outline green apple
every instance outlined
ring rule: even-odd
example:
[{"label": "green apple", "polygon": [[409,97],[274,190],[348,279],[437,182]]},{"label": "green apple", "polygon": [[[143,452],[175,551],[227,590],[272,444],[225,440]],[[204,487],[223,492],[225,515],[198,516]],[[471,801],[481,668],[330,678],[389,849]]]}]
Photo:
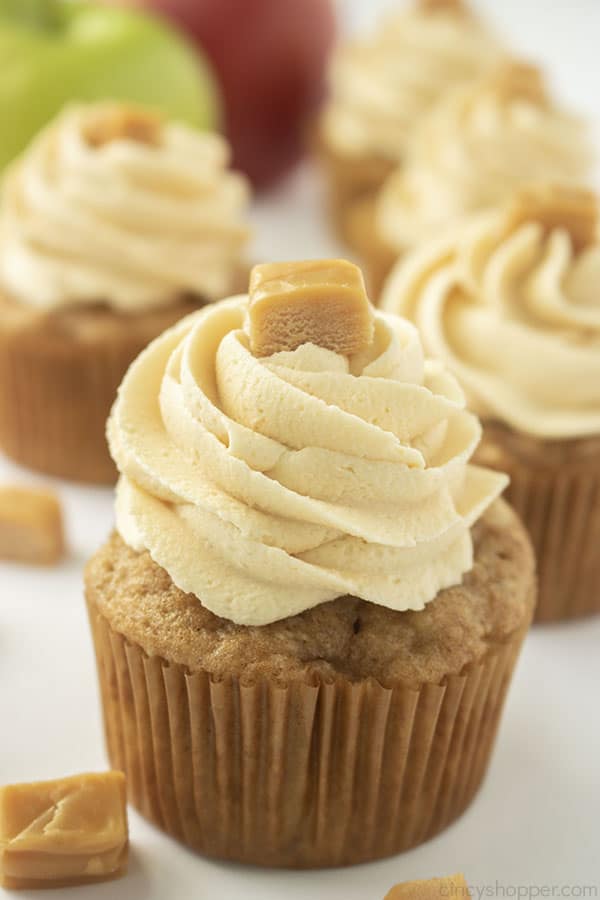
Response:
[{"label": "green apple", "polygon": [[141,11],[59,0],[0,0],[0,170],[24,148],[38,130],[68,102],[108,99],[126,100],[160,109],[172,117],[201,128],[214,128],[219,120],[220,104],[212,72],[197,50],[161,20]]}]

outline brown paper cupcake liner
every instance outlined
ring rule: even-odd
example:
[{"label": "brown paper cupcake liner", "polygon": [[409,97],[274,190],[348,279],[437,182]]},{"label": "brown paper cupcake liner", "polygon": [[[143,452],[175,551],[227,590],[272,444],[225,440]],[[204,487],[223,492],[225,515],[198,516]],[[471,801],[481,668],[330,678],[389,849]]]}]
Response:
[{"label": "brown paper cupcake liner", "polygon": [[399,250],[393,248],[385,242],[378,230],[376,218],[376,196],[368,196],[355,200],[348,208],[346,214],[346,242],[358,256],[363,269],[372,302],[378,305],[385,282],[391,270],[401,254]]},{"label": "brown paper cupcake liner", "polygon": [[[120,313],[100,304],[87,307],[72,307],[47,313],[21,306],[0,295],[0,448],[17,462],[48,474],[91,483],[114,483],[118,474],[109,454],[105,435],[106,421],[119,386],[128,367],[147,344],[180,319],[202,307],[205,301],[198,296],[184,295],[172,305],[131,315]],[[247,291],[250,264],[244,259],[232,274],[231,293]]]},{"label": "brown paper cupcake liner", "polygon": [[394,161],[375,156],[353,157],[336,153],[329,145],[320,131],[316,128],[311,140],[312,147],[325,175],[331,224],[338,237],[352,246],[348,214],[353,202],[360,198],[374,196],[397,165]]},{"label": "brown paper cupcake liner", "polygon": [[538,561],[539,597],[535,618],[539,622],[576,618],[600,612],[600,470],[595,477],[581,473],[539,473],[520,469],[513,472],[507,498],[521,516],[529,530]]},{"label": "brown paper cupcake liner", "polygon": [[478,451],[476,461],[502,469],[510,475],[511,481],[505,495],[527,527],[536,553],[539,591],[535,622],[547,622],[577,618],[600,612],[600,449],[589,459],[569,459],[550,465],[542,458],[521,458],[490,429]]},{"label": "brown paper cupcake liner", "polygon": [[279,684],[265,679],[247,684],[241,679],[216,680],[206,671],[193,672],[160,658],[147,656],[140,647],[119,635],[91,602],[89,608],[98,666],[108,752],[112,766],[126,771],[130,801],[142,814],[163,829],[207,856],[265,866],[308,868],[354,864],[396,854],[430,838],[459,816],[472,800],[485,774],[511,674],[526,630],[521,629],[462,674],[448,677],[442,684],[426,684],[417,689],[401,686],[386,687],[371,679],[355,683],[341,677],[332,682]]},{"label": "brown paper cupcake liner", "polygon": [[110,483],[116,481],[116,470],[109,455],[105,437],[106,420],[121,380],[128,366],[142,346],[117,345],[88,348],[75,342],[38,339],[33,340],[29,335],[3,337],[0,346],[0,447],[15,461],[48,474],[94,483]]}]

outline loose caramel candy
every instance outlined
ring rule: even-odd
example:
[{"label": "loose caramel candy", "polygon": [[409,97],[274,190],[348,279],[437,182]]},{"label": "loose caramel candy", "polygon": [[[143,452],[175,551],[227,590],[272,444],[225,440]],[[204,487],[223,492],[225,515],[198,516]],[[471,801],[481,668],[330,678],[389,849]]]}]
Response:
[{"label": "loose caramel candy", "polygon": [[396,885],[386,896],[384,900],[445,900],[470,900],[471,896],[466,882],[462,873],[448,877],[426,880],[414,881]]},{"label": "loose caramel candy", "polygon": [[159,137],[162,120],[158,114],[148,109],[127,104],[109,103],[100,106],[91,112],[85,130],[86,139],[92,147],[99,147],[116,140],[129,140],[155,147],[159,142]]},{"label": "loose caramel candy", "polygon": [[541,183],[523,188],[515,194],[508,206],[507,219],[507,230],[510,231],[521,224],[532,222],[541,224],[546,232],[559,228],[567,230],[570,234],[575,248],[580,249],[598,240],[598,199],[591,190],[571,186]]},{"label": "loose caramel candy", "polygon": [[64,537],[61,507],[58,499],[52,492],[38,489],[10,486],[0,486],[0,559],[46,565],[54,564],[64,555]]},{"label": "loose caramel candy", "polygon": [[267,356],[280,351],[291,351],[305,343],[312,343],[344,355],[350,355],[368,346],[373,341],[374,325],[373,310],[366,293],[363,277],[358,266],[343,260],[326,260],[256,265],[251,272],[249,306],[249,331],[251,349],[255,356]]},{"label": "loose caramel candy", "polygon": [[95,882],[117,877],[124,873],[127,864],[128,840],[126,808],[125,777],[121,771],[84,774],[51,781],[12,785],[0,788],[0,885],[13,889],[54,887]]}]

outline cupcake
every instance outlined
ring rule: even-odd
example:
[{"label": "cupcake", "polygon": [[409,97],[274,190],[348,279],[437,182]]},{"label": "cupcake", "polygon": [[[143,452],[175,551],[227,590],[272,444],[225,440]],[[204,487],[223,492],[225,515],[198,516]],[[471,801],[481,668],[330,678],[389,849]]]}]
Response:
[{"label": "cupcake", "polygon": [[418,325],[426,351],[440,358],[456,374],[467,394],[469,405],[483,418],[484,432],[477,459],[510,474],[508,497],[528,527],[537,553],[540,585],[537,615],[539,622],[581,616],[600,610],[600,315],[600,242],[597,225],[598,207],[596,198],[585,190],[539,185],[519,191],[503,208],[485,214],[471,224],[416,251],[394,270],[384,292],[383,307],[409,317]]},{"label": "cupcake", "polygon": [[249,190],[243,177],[228,170],[229,149],[221,137],[169,122],[148,111],[112,103],[69,108],[41,134],[6,176],[0,210],[0,447],[16,461],[46,473],[89,482],[113,482],[117,476],[104,439],[105,423],[118,386],[129,364],[150,341],[184,315],[235,290],[248,280],[244,252],[249,234],[245,221]]},{"label": "cupcake", "polygon": [[400,317],[371,310],[358,269],[347,262],[329,261],[258,266],[252,275],[250,295],[235,296],[188,317],[149,346],[127,372],[109,421],[110,445],[121,474],[117,492],[117,530],[86,566],[85,587],[97,658],[109,757],[126,774],[133,805],[167,832],[209,856],[268,866],[307,867],[344,865],[384,857],[420,843],[447,826],[471,802],[486,770],[511,673],[531,617],[535,594],[534,560],[526,533],[512,509],[499,497],[506,476],[469,463],[480,436],[479,420],[467,410],[458,383],[436,362],[424,361],[417,330]]},{"label": "cupcake", "polygon": [[350,213],[358,199],[370,200],[386,178],[406,157],[415,124],[450,86],[469,82],[485,73],[503,54],[496,40],[460,0],[420,0],[410,9],[385,20],[367,40],[355,40],[342,44],[334,55],[330,72],[330,97],[318,127],[317,148],[329,183],[332,215],[335,227],[352,246],[355,228]]},{"label": "cupcake", "polygon": [[409,248],[440,233],[473,214],[501,203],[515,190],[534,181],[554,181],[569,184],[580,184],[592,175],[593,153],[585,125],[581,120],[556,106],[548,95],[540,72],[533,66],[508,62],[499,66],[493,73],[479,82],[450,91],[421,123],[415,134],[411,161],[390,176],[377,197],[373,221],[362,243],[368,266],[375,266],[381,279],[381,259],[397,258]]}]

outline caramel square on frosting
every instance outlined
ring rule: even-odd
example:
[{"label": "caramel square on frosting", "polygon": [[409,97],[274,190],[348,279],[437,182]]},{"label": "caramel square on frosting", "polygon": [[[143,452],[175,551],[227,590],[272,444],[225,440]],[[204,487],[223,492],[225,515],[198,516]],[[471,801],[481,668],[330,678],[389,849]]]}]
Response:
[{"label": "caramel square on frosting", "polygon": [[311,343],[344,355],[350,355],[363,349],[372,342],[374,330],[373,309],[367,296],[361,269],[346,260],[331,259],[256,265],[251,272],[248,323],[251,349],[255,356],[267,356],[280,351],[292,351],[304,343]]},{"label": "caramel square on frosting", "polygon": [[468,11],[463,0],[420,0],[419,9],[425,13],[447,13],[463,15]]},{"label": "caramel square on frosting", "polygon": [[116,103],[107,103],[100,106],[93,114],[86,128],[86,138],[91,147],[101,147],[116,140],[129,140],[151,146],[157,146],[159,142],[162,117],[152,110],[141,107]]},{"label": "caramel square on frosting", "polygon": [[462,873],[447,877],[407,882],[395,885],[386,896],[384,900],[470,900],[471,896],[465,879]]},{"label": "caramel square on frosting", "polygon": [[12,889],[53,887],[101,881],[119,876],[126,870],[128,851],[125,776],[118,770],[102,773],[87,773],[50,781],[15,784],[0,788],[0,885]]},{"label": "caramel square on frosting", "polygon": [[0,559],[44,565],[55,564],[64,555],[64,538],[61,505],[56,495],[48,490],[11,486],[0,486]]},{"label": "caramel square on frosting", "polygon": [[541,183],[524,187],[515,193],[508,206],[506,227],[508,231],[524,223],[533,222],[541,225],[546,233],[558,228],[566,229],[571,236],[574,247],[578,250],[598,240],[598,200],[593,192],[585,188],[561,184]]},{"label": "caramel square on frosting", "polygon": [[524,101],[540,108],[546,107],[549,101],[548,94],[542,71],[534,65],[528,63],[511,60],[499,63],[495,68],[492,73],[481,81],[481,88],[484,93],[490,93],[502,103],[509,104],[517,100]]}]

